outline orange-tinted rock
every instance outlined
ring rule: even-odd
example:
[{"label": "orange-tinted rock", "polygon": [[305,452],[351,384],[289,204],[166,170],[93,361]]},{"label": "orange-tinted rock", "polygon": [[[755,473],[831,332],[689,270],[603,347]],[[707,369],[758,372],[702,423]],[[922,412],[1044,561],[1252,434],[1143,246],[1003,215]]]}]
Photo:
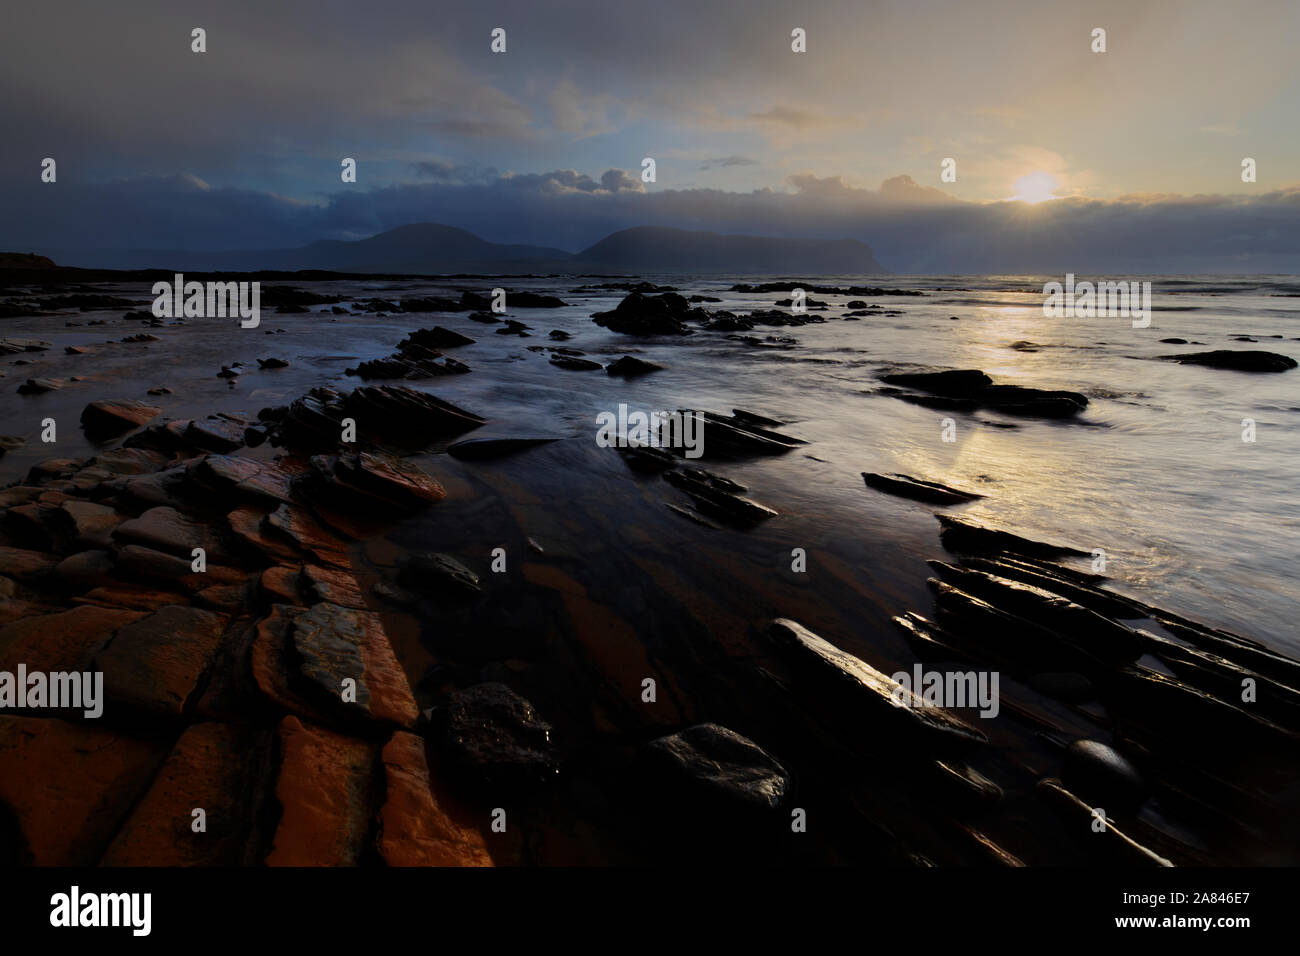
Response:
[{"label": "orange-tinted rock", "polygon": [[377,749],[374,745],[301,722],[297,717],[287,716],[279,726],[282,761],[275,793],[283,811],[266,864],[288,866],[350,866],[358,864],[363,853],[370,822]]},{"label": "orange-tinted rock", "polygon": [[133,579],[141,578],[158,583],[175,585],[189,592],[195,592],[220,584],[239,584],[247,579],[246,573],[233,568],[207,563],[205,572],[194,571],[192,561],[138,545],[129,545],[122,548],[118,554],[115,572],[118,576]]},{"label": "orange-tinted rock", "polygon": [[136,544],[189,559],[194,548],[206,547],[207,536],[197,522],[171,507],[159,506],[147,510],[140,517],[127,520],[117,527],[113,535],[115,540],[122,544]]},{"label": "orange-tinted rock", "polygon": [[162,409],[132,400],[104,400],[90,403],[83,410],[80,421],[87,435],[93,439],[114,437],[148,422],[161,413]]},{"label": "orange-tinted rock", "polygon": [[264,570],[260,576],[259,585],[263,596],[271,603],[298,605],[303,604],[298,587],[300,568],[289,566],[277,565]]},{"label": "orange-tinted rock", "polygon": [[96,549],[76,553],[60,561],[50,576],[50,580],[65,591],[82,592],[104,584],[115,567],[115,559],[111,552],[101,549]]},{"label": "orange-tinted rock", "polygon": [[[202,722],[185,729],[148,791],[124,824],[101,861],[104,866],[231,866],[249,862],[246,856],[256,808],[253,804],[257,776],[263,772],[270,739],[231,724]],[[194,809],[204,810],[205,831],[194,832]]]},{"label": "orange-tinted rock", "polygon": [[122,628],[107,649],[96,658],[97,668],[104,672],[105,691],[110,706],[118,704],[169,715],[180,715],[197,684],[217,653],[227,619],[216,614],[196,608],[169,604],[146,618]]},{"label": "orange-tinted rock", "polygon": [[355,609],[366,609],[366,604],[355,578],[350,572],[327,568],[312,564],[306,564],[302,569],[302,579],[311,603],[327,602]]},{"label": "orange-tinted rock", "polygon": [[65,516],[64,523],[68,532],[72,536],[74,546],[81,548],[105,548],[111,545],[111,531],[124,520],[113,508],[102,504],[78,499],[70,499],[62,502],[61,509]]},{"label": "orange-tinted rock", "polygon": [[19,663],[25,663],[29,670],[56,671],[82,671],[88,668],[94,656],[117,630],[145,617],[144,612],[88,606],[78,606],[62,612],[17,620],[0,627],[0,669],[12,671]]},{"label": "orange-tinted rock", "polygon": [[302,560],[302,556],[298,549],[278,538],[267,534],[262,528],[266,513],[263,509],[247,506],[242,506],[231,511],[227,517],[229,527],[237,536],[262,555],[274,561],[285,563],[294,563]]},{"label": "orange-tinted rock", "polygon": [[265,518],[263,528],[292,543],[301,550],[315,557],[318,562],[329,566],[345,569],[350,567],[343,541],[322,526],[299,507],[283,504]]},{"label": "orange-tinted rock", "polygon": [[115,583],[102,587],[93,588],[80,597],[74,598],[74,603],[116,608],[143,610],[152,612],[165,605],[176,603],[177,597],[176,593],[134,586],[123,583]]},{"label": "orange-tinted rock", "polygon": [[455,813],[434,793],[422,738],[399,730],[386,745],[382,753],[386,782],[386,795],[380,816],[381,829],[377,842],[380,856],[388,866],[493,866],[481,832],[463,812]]},{"label": "orange-tinted rock", "polygon": [[118,827],[147,787],[169,748],[169,743],[136,739],[89,722],[70,723],[63,720],[0,716],[0,800],[14,812],[20,831],[20,860],[39,866],[94,866]]}]

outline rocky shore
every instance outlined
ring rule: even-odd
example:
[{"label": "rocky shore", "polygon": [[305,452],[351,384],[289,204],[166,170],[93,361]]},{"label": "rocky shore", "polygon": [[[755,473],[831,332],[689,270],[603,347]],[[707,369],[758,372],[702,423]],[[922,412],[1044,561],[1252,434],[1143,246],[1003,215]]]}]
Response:
[{"label": "rocky shore", "polygon": [[[447,352],[476,342],[474,336],[416,319],[391,356],[349,366],[350,387],[321,384],[249,416],[232,404],[200,418],[172,417],[170,389],[141,398],[114,394],[86,402],[78,423],[95,454],[45,459],[0,493],[0,671],[102,672],[104,716],[35,707],[0,710],[0,861],[34,865],[446,866],[713,860],[763,863],[1005,866],[1094,863],[1124,866],[1295,862],[1300,834],[1290,810],[1300,792],[1300,664],[1257,642],[1133,599],[1078,566],[1090,550],[995,529],[952,512],[989,495],[945,484],[941,476],[864,472],[855,490],[939,510],[930,605],[889,610],[916,664],[941,672],[999,672],[1002,704],[996,716],[930,704],[895,680],[893,662],[848,653],[845,634],[810,625],[804,614],[832,592],[745,614],[724,599],[730,583],[765,589],[754,568],[730,568],[725,544],[717,544],[718,579],[679,582],[677,569],[645,563],[641,612],[662,623],[651,643],[626,624],[636,607],[590,593],[572,568],[615,555],[548,553],[546,541],[501,551],[512,575],[440,551],[398,545],[417,520],[472,526],[482,505],[445,462],[485,469],[557,452],[559,435],[474,436],[491,418],[434,395],[443,376],[481,374]],[[780,521],[782,508],[726,472],[748,461],[816,450],[800,424],[743,409],[696,408],[704,435],[704,463],[671,446],[622,448],[619,481],[637,482],[715,543]],[[886,372],[881,393],[934,409],[1072,420],[1089,408],[1085,394],[999,382],[977,369]],[[737,314],[649,283],[627,283],[618,306],[594,314],[592,324],[632,339],[824,323],[826,316],[778,307]],[[467,290],[461,296],[352,300],[283,291],[268,300],[281,309],[461,314],[501,342],[530,337],[533,325],[492,313],[490,298]],[[538,344],[557,376],[602,371],[634,388],[665,366],[627,354],[602,363],[585,350]],[[42,307],[134,308],[134,301],[85,291],[42,300]],[[1214,357],[1183,360],[1256,371],[1286,371],[1285,362]],[[521,482],[516,496],[552,523],[571,519]],[[806,291],[877,298],[899,290],[802,286]],[[559,296],[511,297],[511,308],[556,309]],[[48,343],[9,338],[10,357],[44,350]],[[769,283],[740,291],[790,292],[794,283]],[[35,377],[24,394],[39,394],[52,380]],[[289,365],[267,354],[259,373]],[[859,317],[887,311],[855,300]]]}]

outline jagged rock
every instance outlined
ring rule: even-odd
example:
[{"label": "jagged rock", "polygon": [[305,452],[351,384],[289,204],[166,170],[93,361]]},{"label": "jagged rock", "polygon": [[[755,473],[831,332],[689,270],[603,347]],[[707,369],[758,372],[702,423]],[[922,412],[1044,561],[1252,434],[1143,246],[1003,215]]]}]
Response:
[{"label": "jagged rock", "polygon": [[419,866],[493,866],[482,835],[469,814],[455,812],[443,795],[435,793],[427,761],[423,739],[413,734],[399,731],[385,745],[382,754],[386,794],[381,811],[377,848],[380,858],[390,867]]},{"label": "jagged rock", "polygon": [[1119,864],[1129,866],[1135,865],[1164,867],[1173,866],[1172,862],[1138,843],[1119,829],[1109,813],[1105,828],[1099,830],[1094,826],[1096,819],[1094,808],[1065,788],[1060,781],[1053,778],[1046,778],[1038,782],[1036,793],[1065,819],[1071,832],[1078,834],[1078,840],[1082,845],[1096,848],[1100,857],[1108,854]]},{"label": "jagged rock", "polygon": [[663,478],[689,495],[699,511],[711,517],[744,527],[748,527],[779,514],[775,510],[736,493],[736,489],[744,491],[744,487],[707,472],[685,469],[664,471]]},{"label": "jagged rock", "polygon": [[959,490],[943,484],[896,473],[891,475],[863,472],[862,476],[869,487],[904,497],[935,504],[959,504],[981,499],[986,496]]},{"label": "jagged rock", "polygon": [[628,377],[637,376],[664,369],[664,366],[639,359],[629,355],[623,355],[606,367],[607,374]]},{"label": "jagged rock", "polygon": [[910,742],[941,749],[965,749],[988,741],[983,733],[943,708],[927,705],[913,691],[856,657],[836,647],[796,622],[788,619],[776,619],[769,625],[768,635],[776,645],[784,650],[812,683],[810,690],[822,702],[841,711],[853,723],[845,729],[849,737],[868,746],[885,741]]},{"label": "jagged rock", "polygon": [[121,342],[135,344],[161,341],[161,338],[147,333],[138,333],[124,337],[120,340]]},{"label": "jagged rock", "polygon": [[897,397],[930,407],[967,411],[985,407],[1011,414],[1045,417],[1070,417],[1087,407],[1088,399],[1080,393],[1048,390],[1009,385],[997,385],[982,371],[969,369],[887,374],[881,377],[887,384],[917,389],[928,394],[921,397],[898,392]]},{"label": "jagged rock", "polygon": [[111,707],[118,704],[171,716],[180,716],[218,651],[227,619],[216,614],[193,607],[169,604],[150,616],[121,628],[106,649],[96,656],[96,669],[103,671],[105,692]]},{"label": "jagged rock", "polygon": [[775,758],[752,741],[720,725],[706,722],[652,741],[643,747],[643,754],[650,767],[668,775],[677,783],[695,789],[712,798],[768,810],[778,809],[785,800],[791,784],[787,771]]},{"label": "jagged rock", "polygon": [[508,292],[508,307],[513,308],[557,308],[567,306],[564,302],[555,296],[536,293],[529,291]]},{"label": "jagged rock", "polygon": [[1296,368],[1297,361],[1287,356],[1260,350],[1215,350],[1213,351],[1163,356],[1159,358],[1184,364],[1202,365],[1213,368],[1252,372],[1280,372]]},{"label": "jagged rock", "polygon": [[377,747],[371,743],[344,736],[300,720],[291,714],[282,720],[278,730],[283,757],[275,793],[282,812],[266,864],[272,866],[355,866],[360,862],[365,849],[372,813],[372,778],[376,765]]},{"label": "jagged rock", "polygon": [[264,518],[263,526],[269,533],[273,533],[293,544],[301,552],[311,555],[320,563],[345,570],[350,568],[344,542],[308,515],[299,507],[284,503]]},{"label": "jagged rock", "polygon": [[276,357],[270,357],[265,359],[257,359],[259,367],[266,369],[274,369],[288,367],[290,362]]},{"label": "jagged rock", "polygon": [[351,510],[379,507],[402,512],[413,512],[441,500],[447,495],[443,486],[418,467],[394,456],[366,453],[340,454],[334,458],[313,460],[320,463],[317,472],[336,487],[338,492],[331,497],[338,507]]},{"label": "jagged rock", "polygon": [[137,401],[125,399],[121,400],[102,400],[89,403],[83,410],[80,420],[85,433],[93,440],[116,437],[124,432],[145,424],[162,412],[160,408],[146,405]]},{"label": "jagged rock", "polygon": [[549,333],[548,337],[553,340],[564,341],[570,340],[573,336],[569,333],[562,330],[553,330]]},{"label": "jagged rock", "polygon": [[560,768],[550,740],[551,727],[537,713],[529,702],[500,682],[488,682],[451,693],[441,715],[443,747],[470,782],[486,790],[523,791],[552,781]]},{"label": "jagged rock", "polygon": [[1003,552],[1037,558],[1054,558],[1066,556],[1089,557],[1090,553],[1066,546],[1053,545],[1028,539],[1008,532],[990,528],[975,522],[946,515],[936,515],[942,526],[941,541],[948,550],[966,554],[997,554]]},{"label": "jagged rock", "polygon": [[614,310],[593,314],[592,319],[596,324],[618,333],[643,336],[654,335],[684,335],[693,333],[685,324],[688,320],[708,320],[708,313],[701,309],[692,309],[684,298],[676,293],[666,293],[656,296],[647,296],[639,292],[632,292],[622,300]]},{"label": "jagged rock", "polygon": [[456,560],[444,554],[433,552],[420,552],[412,555],[404,562],[398,575],[399,584],[422,593],[432,591],[444,597],[466,598],[478,595],[481,591],[478,576]]},{"label": "jagged rock", "polygon": [[[430,395],[399,385],[358,387],[343,400],[343,410],[356,418],[360,435],[376,435],[385,441],[408,448],[423,447],[438,438],[447,438],[481,426],[486,420]],[[336,425],[334,444],[338,442]]]}]

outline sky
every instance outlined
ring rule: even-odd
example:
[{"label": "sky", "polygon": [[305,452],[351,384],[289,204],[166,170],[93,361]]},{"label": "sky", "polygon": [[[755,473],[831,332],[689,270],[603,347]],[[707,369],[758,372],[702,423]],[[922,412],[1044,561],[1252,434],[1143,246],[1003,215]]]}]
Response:
[{"label": "sky", "polygon": [[[495,241],[581,249],[620,227],[652,224],[738,233],[863,239],[885,266],[899,272],[1260,272],[1300,272],[1300,63],[1300,4],[1292,0],[1093,2],[801,2],[455,0],[447,3],[231,0],[6,4],[0,28],[0,250],[54,253],[71,264],[95,264],[95,250],[280,249],[324,238],[362,238],[411,221],[443,222]],[[357,182],[339,179],[344,157],[357,160]],[[45,157],[56,159],[57,182],[40,181]],[[206,30],[206,53],[191,51],[193,28]],[[1244,158],[1256,160],[1256,182],[1241,181]],[[491,52],[493,29],[505,29],[506,51]],[[793,29],[806,31],[806,52],[791,51]],[[655,159],[655,182],[641,181],[645,157]],[[1095,28],[1105,29],[1106,52],[1093,52]],[[943,160],[955,160],[955,182],[941,178]]]}]

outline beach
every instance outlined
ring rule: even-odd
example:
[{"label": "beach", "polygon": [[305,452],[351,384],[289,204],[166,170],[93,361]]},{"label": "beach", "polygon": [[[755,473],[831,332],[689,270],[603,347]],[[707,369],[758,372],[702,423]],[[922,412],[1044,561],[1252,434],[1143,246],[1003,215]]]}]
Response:
[{"label": "beach", "polygon": [[[1300,838],[1282,810],[1297,794],[1294,559],[1295,375],[1188,365],[1169,357],[1227,350],[1300,357],[1300,285],[1291,277],[1154,277],[1154,319],[1043,317],[1043,276],[646,277],[267,277],[255,329],[228,317],[155,317],[148,280],[8,284],[1,431],[17,440],[0,461],[7,552],[0,668],[105,673],[102,717],[25,707],[0,718],[7,852],[20,863],[68,864],[558,865],[702,860],[909,865],[1294,863]],[[1000,674],[997,716],[950,707],[961,727],[935,726],[874,682],[922,664],[935,671]],[[605,445],[597,422],[620,409],[706,412],[699,460]],[[193,839],[193,809],[205,808],[210,838]],[[1091,839],[1099,805],[1117,837]],[[983,371],[964,380],[926,378],[941,370]],[[807,288],[807,312],[792,308],[792,288]],[[503,314],[489,307],[494,288],[506,289]]]}]

